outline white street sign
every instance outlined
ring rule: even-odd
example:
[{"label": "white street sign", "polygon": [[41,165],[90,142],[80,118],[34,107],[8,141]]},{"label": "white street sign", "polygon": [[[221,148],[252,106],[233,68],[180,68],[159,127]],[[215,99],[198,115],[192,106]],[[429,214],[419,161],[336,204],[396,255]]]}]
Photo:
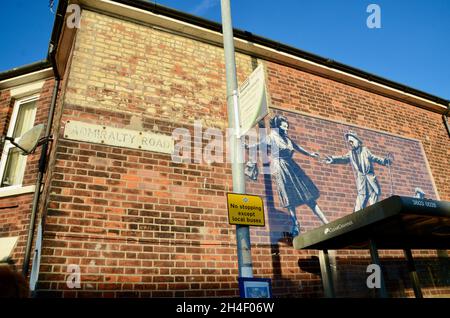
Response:
[{"label": "white street sign", "polygon": [[268,114],[268,105],[265,81],[265,74],[263,65],[259,65],[239,88],[239,108],[240,128],[239,132],[241,136],[245,134],[258,122]]}]

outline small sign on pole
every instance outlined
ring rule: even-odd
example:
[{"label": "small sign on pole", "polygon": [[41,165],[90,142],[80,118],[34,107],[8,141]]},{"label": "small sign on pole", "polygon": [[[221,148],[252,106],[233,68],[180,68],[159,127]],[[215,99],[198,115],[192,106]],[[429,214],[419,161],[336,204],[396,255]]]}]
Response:
[{"label": "small sign on pole", "polygon": [[268,105],[265,81],[265,74],[264,67],[261,63],[250,75],[239,88],[239,100],[240,136],[244,135],[262,119],[268,114]]},{"label": "small sign on pole", "polygon": [[229,224],[239,225],[260,226],[265,226],[264,210],[263,201],[260,196],[252,195],[231,193],[227,193],[228,213],[229,220]]}]

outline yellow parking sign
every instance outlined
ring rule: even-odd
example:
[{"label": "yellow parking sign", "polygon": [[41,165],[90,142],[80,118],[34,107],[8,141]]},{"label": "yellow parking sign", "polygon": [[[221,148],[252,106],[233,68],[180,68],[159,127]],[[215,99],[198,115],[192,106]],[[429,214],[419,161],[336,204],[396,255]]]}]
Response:
[{"label": "yellow parking sign", "polygon": [[228,193],[227,194],[229,224],[241,225],[260,226],[265,226],[264,209],[263,201],[260,196],[244,194]]}]

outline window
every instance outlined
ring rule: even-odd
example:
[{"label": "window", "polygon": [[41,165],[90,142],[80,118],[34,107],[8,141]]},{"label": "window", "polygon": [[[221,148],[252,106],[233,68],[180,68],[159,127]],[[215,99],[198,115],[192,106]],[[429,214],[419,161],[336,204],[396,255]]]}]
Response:
[{"label": "window", "polygon": [[[4,145],[0,163],[0,188],[11,187],[21,187],[25,169],[27,157],[22,155],[20,150],[14,146],[7,140]],[[36,113],[36,103],[39,96],[33,96],[28,98],[18,99],[15,103],[7,135],[14,138],[15,138],[16,143],[23,134],[33,127]]]}]

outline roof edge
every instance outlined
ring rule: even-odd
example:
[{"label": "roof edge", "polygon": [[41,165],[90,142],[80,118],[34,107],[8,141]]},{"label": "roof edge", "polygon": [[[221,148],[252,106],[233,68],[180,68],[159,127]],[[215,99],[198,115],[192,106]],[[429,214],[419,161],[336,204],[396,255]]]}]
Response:
[{"label": "roof edge", "polygon": [[[386,86],[432,101],[446,107],[450,104],[450,100],[431,94],[409,86],[385,78],[354,67],[302,50],[292,46],[256,35],[250,32],[234,28],[233,30],[235,38],[247,41],[299,57],[303,59],[359,77]],[[110,1],[130,6],[174,19],[213,31],[222,33],[222,24],[196,16],[157,4],[153,2],[148,2],[144,0],[110,0]]]},{"label": "roof edge", "polygon": [[0,73],[0,81],[6,80],[9,79],[30,73],[46,69],[50,67],[51,67],[51,62],[47,59],[39,61],[33,63],[17,67],[11,69]]},{"label": "roof edge", "polygon": [[[278,52],[290,55],[322,66],[331,69],[348,74],[379,85],[385,86],[404,93],[407,95],[413,95],[448,108],[450,104],[450,100],[440,97],[379,76],[315,54],[272,40],[254,34],[250,32],[237,29],[233,29],[234,37],[239,40],[256,44]],[[222,27],[220,23],[215,22],[151,2],[143,0],[111,0],[109,1],[139,9],[146,11],[198,27],[215,32],[222,33]],[[48,57],[47,59],[43,60],[2,72],[0,72],[0,81],[8,80],[12,78],[42,70],[52,66]],[[63,24],[55,21],[50,43],[54,45],[59,39],[61,29]],[[60,0],[58,7],[58,14],[64,15],[62,8],[66,8],[69,0]]]}]

